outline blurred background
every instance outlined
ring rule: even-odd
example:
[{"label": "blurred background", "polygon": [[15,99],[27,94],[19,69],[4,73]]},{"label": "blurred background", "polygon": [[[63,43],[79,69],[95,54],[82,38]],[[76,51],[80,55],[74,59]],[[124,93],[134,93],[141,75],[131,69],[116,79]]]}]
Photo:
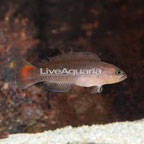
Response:
[{"label": "blurred background", "polygon": [[[119,121],[132,121],[144,118],[144,90],[143,86],[144,80],[144,0],[20,0],[6,0],[8,1],[1,0],[0,3],[0,137],[2,138],[11,133],[34,132],[40,132],[47,130],[55,129],[69,125],[76,126],[109,123]],[[55,56],[64,53],[74,52],[76,51],[87,51],[97,53],[103,61],[113,64],[123,69],[128,74],[128,79],[120,83],[109,85],[105,85],[102,93],[91,95],[90,92],[91,88],[86,88],[74,87],[70,92],[62,93],[53,93],[45,90],[42,83],[35,85],[25,90],[19,89],[15,81],[15,67],[14,60],[18,55],[23,56],[26,60],[35,65],[51,56]]]}]

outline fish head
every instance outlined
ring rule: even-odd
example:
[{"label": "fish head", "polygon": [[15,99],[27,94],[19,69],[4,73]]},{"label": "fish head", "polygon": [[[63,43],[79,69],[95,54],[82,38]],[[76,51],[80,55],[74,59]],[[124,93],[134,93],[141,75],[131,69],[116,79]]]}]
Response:
[{"label": "fish head", "polygon": [[102,81],[106,84],[111,84],[120,82],[126,79],[127,78],[127,74],[121,69],[111,64],[107,64],[107,62],[104,66],[102,76],[103,74],[103,77],[104,81]]}]

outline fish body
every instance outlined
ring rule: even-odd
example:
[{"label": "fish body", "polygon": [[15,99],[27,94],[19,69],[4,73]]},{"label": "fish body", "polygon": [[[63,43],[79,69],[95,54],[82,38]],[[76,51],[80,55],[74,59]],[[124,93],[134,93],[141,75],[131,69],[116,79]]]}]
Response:
[{"label": "fish body", "polygon": [[23,60],[19,61],[19,63],[17,66],[17,72],[16,74],[18,85],[23,89],[27,88],[38,82],[43,82],[47,85],[48,89],[49,90],[57,92],[62,92],[70,90],[74,84],[75,85],[85,87],[94,87],[92,93],[101,92],[102,90],[102,85],[116,83],[122,81],[127,78],[127,76],[124,71],[117,67],[111,64],[105,63],[107,62],[102,62],[99,57],[95,54],[86,52],[79,52],[71,54],[66,54],[54,57],[47,61],[36,67]]}]

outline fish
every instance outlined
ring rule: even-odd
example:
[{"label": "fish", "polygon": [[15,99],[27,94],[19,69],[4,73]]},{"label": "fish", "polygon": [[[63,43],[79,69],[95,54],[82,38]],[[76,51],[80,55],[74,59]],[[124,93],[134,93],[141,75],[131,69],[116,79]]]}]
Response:
[{"label": "fish", "polygon": [[92,87],[91,94],[100,93],[101,93],[103,89],[102,86],[108,84],[112,84],[120,82],[126,79],[127,75],[123,70],[116,66],[112,64],[111,64],[101,61],[100,57],[96,54],[91,52],[75,52],[71,54],[65,54],[52,57],[42,63],[37,66],[33,65],[21,58],[21,59],[17,60],[16,65],[16,81],[18,86],[22,89],[26,89],[37,83],[42,82],[46,85],[47,89],[48,90],[54,92],[66,92],[70,90],[74,85],[82,87]]}]

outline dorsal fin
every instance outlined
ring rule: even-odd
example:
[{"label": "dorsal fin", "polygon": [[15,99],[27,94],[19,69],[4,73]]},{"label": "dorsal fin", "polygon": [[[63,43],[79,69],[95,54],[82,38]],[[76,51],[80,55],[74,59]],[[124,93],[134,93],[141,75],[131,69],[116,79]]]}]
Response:
[{"label": "dorsal fin", "polygon": [[65,54],[52,57],[50,57],[46,60],[42,60],[39,64],[38,62],[38,67],[44,67],[48,64],[50,65],[57,64],[63,62],[65,62],[74,61],[72,62],[77,61],[83,61],[87,60],[92,61],[100,61],[99,55],[98,57],[95,53],[89,52],[75,52],[73,53]]},{"label": "dorsal fin", "polygon": [[100,61],[100,59],[95,53],[89,52],[75,52],[73,53],[60,55],[50,58],[50,61],[56,61],[54,62],[58,61],[58,62],[62,60],[62,61],[66,60],[64,61],[71,60],[91,60]]}]

